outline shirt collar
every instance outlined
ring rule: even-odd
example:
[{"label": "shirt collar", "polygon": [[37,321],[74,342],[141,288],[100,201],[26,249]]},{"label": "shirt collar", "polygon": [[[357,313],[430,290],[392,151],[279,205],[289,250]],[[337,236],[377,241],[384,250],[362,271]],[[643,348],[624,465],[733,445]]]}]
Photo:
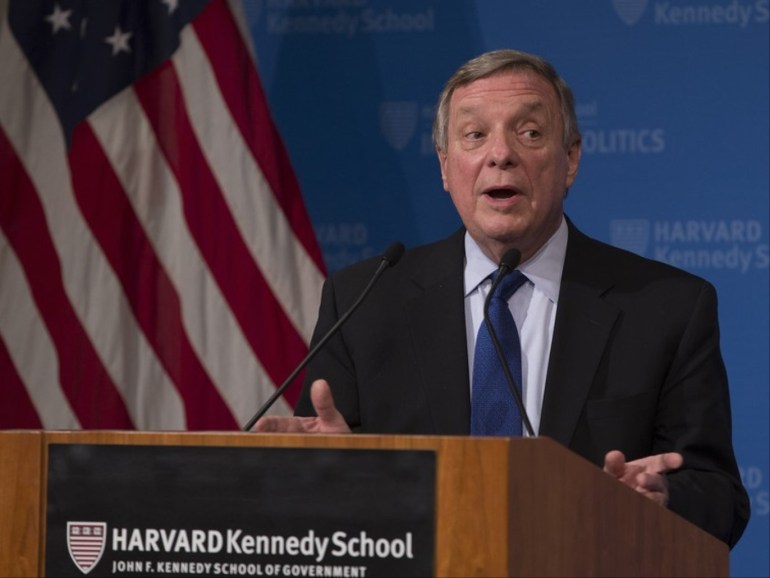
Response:
[{"label": "shirt collar", "polygon": [[[558,301],[561,277],[566,253],[568,230],[566,221],[563,217],[559,228],[539,250],[536,254],[517,268],[549,299],[555,303]],[[464,241],[465,247],[464,290],[466,297],[474,291],[487,277],[498,269],[498,264],[490,260],[482,251],[466,230]]]}]

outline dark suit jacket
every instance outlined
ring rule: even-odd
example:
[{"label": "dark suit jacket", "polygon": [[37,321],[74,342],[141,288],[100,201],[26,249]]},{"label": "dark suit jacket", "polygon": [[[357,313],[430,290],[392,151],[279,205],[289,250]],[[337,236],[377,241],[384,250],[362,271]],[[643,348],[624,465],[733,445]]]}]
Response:
[{"label": "dark suit jacket", "polygon": [[[629,460],[672,450],[684,455],[684,467],[669,476],[670,508],[732,546],[739,538],[748,520],[749,507],[746,492],[741,484],[731,442],[731,418],[727,379],[720,351],[715,288],[702,278],[589,239],[569,223],[569,235],[538,435],[550,437],[600,466],[607,450],[621,449]],[[354,430],[369,433],[468,435],[470,420],[470,390],[463,297],[464,229],[447,239],[407,251],[395,268],[386,271],[363,304],[309,366],[304,389],[297,406],[297,415],[312,415],[307,386],[317,377],[329,380],[338,407]],[[314,341],[318,340],[358,297],[380,261],[373,258],[332,275],[325,285]]]}]

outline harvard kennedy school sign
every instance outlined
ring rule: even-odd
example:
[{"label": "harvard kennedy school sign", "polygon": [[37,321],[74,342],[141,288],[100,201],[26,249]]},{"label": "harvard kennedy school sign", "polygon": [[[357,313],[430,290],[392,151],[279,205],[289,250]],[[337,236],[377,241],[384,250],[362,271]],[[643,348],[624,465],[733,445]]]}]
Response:
[{"label": "harvard kennedy school sign", "polygon": [[425,576],[434,573],[435,453],[426,451],[340,450],[296,448],[228,448],[163,446],[51,445],[49,459],[46,555],[46,576],[361,576]]}]

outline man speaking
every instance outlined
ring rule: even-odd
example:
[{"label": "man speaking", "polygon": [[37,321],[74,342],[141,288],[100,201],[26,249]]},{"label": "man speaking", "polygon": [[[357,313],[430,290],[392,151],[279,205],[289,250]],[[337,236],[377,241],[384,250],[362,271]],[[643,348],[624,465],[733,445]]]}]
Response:
[{"label": "man speaking", "polygon": [[[550,437],[603,468],[606,472],[733,546],[740,537],[749,517],[749,502],[739,476],[732,445],[730,403],[726,373],[720,351],[716,293],[711,283],[682,271],[587,238],[564,214],[564,199],[578,172],[582,145],[571,90],[546,60],[510,49],[486,53],[464,64],[450,79],[440,95],[433,132],[443,183],[464,225],[447,239],[406,251],[397,266],[386,271],[358,310],[308,364],[306,385],[293,417],[264,417],[256,423],[256,431],[347,432],[452,435],[536,435]],[[318,342],[357,299],[378,264],[370,259],[333,274],[325,284],[314,341]],[[517,263],[500,263],[514,249]]]}]

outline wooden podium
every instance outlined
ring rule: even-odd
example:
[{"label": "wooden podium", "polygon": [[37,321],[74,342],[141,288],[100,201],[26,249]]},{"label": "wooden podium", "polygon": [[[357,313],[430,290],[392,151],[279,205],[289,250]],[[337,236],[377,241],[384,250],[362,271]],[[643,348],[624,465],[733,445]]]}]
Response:
[{"label": "wooden podium", "polygon": [[49,448],[55,444],[94,444],[152,446],[245,447],[395,450],[428,450],[436,454],[435,576],[728,576],[728,547],[688,522],[617,482],[583,459],[546,438],[521,439],[417,436],[319,436],[228,433],[87,431],[70,432],[34,431],[0,431],[0,576],[45,576],[46,491]]}]

